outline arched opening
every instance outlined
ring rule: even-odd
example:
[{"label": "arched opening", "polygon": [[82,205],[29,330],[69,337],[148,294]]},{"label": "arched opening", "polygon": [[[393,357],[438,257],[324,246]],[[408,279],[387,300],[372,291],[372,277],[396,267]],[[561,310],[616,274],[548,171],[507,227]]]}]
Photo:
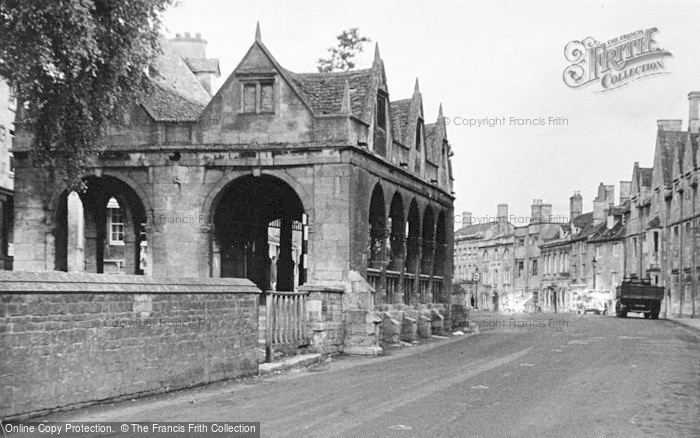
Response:
[{"label": "arched opening", "polygon": [[434,275],[440,276],[444,276],[445,270],[445,260],[447,244],[446,225],[446,217],[444,211],[441,211],[438,217],[437,224],[435,241],[436,241],[435,259],[434,270]]},{"label": "arched opening", "polygon": [[147,219],[144,207],[139,197],[131,187],[117,178],[106,176],[100,177],[91,176],[84,178],[86,190],[81,193],[65,191],[59,199],[56,214],[54,233],[55,241],[55,259],[54,264],[56,270],[101,273],[142,275],[146,269],[147,259],[146,235],[144,228]]},{"label": "arched opening", "polygon": [[249,175],[234,180],[223,190],[214,206],[215,241],[218,251],[221,277],[249,278],[262,290],[292,291],[307,280],[303,258],[303,233],[302,223],[305,219],[303,206],[297,194],[286,182],[269,175],[256,176]]},{"label": "arched opening", "polygon": [[389,269],[393,271],[399,271],[404,263],[405,220],[402,197],[397,191],[393,197],[391,202],[389,218],[390,224],[390,247],[391,257]]},{"label": "arched opening", "polygon": [[386,223],[385,206],[383,191],[381,185],[377,183],[372,193],[369,211],[369,228],[370,244],[368,253],[369,255],[369,268],[380,269],[384,256],[385,237]]},{"label": "arched opening", "polygon": [[405,259],[405,267],[407,272],[415,274],[418,273],[419,267],[420,229],[420,213],[415,199],[413,199],[409,208],[408,220],[406,225],[407,245],[407,255]]},{"label": "arched opening", "polygon": [[432,274],[435,240],[435,236],[434,217],[432,209],[428,206],[425,210],[423,218],[422,237],[422,254],[421,273],[429,275]]}]

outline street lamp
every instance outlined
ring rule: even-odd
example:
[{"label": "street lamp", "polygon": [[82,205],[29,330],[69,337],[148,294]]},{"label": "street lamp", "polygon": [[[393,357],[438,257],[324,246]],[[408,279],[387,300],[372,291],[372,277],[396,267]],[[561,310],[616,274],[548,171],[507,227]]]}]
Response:
[{"label": "street lamp", "polygon": [[597,261],[595,257],[595,255],[591,262],[593,273],[593,289],[596,290],[596,269]]}]

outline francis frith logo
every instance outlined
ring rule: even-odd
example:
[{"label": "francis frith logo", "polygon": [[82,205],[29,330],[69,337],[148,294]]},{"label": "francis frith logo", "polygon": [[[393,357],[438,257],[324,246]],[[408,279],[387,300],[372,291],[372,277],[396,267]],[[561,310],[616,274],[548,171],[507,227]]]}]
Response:
[{"label": "francis frith logo", "polygon": [[565,57],[571,64],[564,70],[563,79],[568,87],[578,88],[599,82],[603,92],[626,86],[635,80],[650,76],[669,73],[666,69],[664,58],[672,56],[670,52],[659,47],[654,39],[657,28],[649,28],[635,31],[609,40],[602,43],[589,36],[581,41],[573,41],[565,46]]}]

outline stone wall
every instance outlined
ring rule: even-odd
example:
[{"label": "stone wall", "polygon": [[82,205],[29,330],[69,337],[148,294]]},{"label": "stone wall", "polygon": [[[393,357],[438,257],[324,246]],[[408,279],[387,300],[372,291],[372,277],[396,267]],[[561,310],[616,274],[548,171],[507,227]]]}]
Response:
[{"label": "stone wall", "polygon": [[138,276],[57,273],[0,272],[0,344],[3,348],[0,364],[0,419],[39,415],[55,410],[77,407],[102,401],[168,391],[257,373],[256,350],[257,344],[258,290],[250,281],[242,279],[169,279]]},{"label": "stone wall", "polygon": [[307,312],[307,324],[312,336],[311,343],[312,350],[319,353],[330,354],[342,352],[345,338],[345,331],[343,321],[343,299],[344,289],[340,288],[307,285],[300,287],[300,291],[308,292],[306,308]]}]

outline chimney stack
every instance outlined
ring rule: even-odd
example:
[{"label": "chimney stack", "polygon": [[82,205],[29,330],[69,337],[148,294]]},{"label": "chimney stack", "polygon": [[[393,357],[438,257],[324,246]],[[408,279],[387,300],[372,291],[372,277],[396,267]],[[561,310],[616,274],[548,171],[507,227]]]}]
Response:
[{"label": "chimney stack", "polygon": [[680,132],[682,129],[682,120],[678,119],[658,119],[657,122],[658,129],[662,131],[673,131]]},{"label": "chimney stack", "polygon": [[689,131],[694,134],[700,133],[700,91],[689,92],[688,98],[689,102]]},{"label": "chimney stack", "polygon": [[632,182],[630,181],[620,181],[620,197],[619,204],[621,205],[626,202],[630,200],[631,192],[631,186]]},{"label": "chimney stack", "polygon": [[470,212],[466,212],[466,211],[462,213],[462,226],[464,226],[471,225],[472,221],[472,213]]},{"label": "chimney stack", "polygon": [[541,221],[542,200],[540,199],[534,199],[531,208],[531,215],[530,222],[531,224],[538,223]]},{"label": "chimney stack", "polygon": [[211,94],[216,89],[217,79],[220,75],[218,59],[206,59],[206,52],[207,40],[203,39],[200,33],[196,33],[193,38],[189,32],[185,32],[184,37],[178,33],[175,38],[169,40],[172,46],[186,63],[195,76],[206,90]]},{"label": "chimney stack", "polygon": [[497,219],[499,223],[504,223],[508,221],[508,204],[498,204],[497,209]]},{"label": "chimney stack", "polygon": [[572,221],[578,216],[582,214],[583,206],[582,197],[579,191],[575,191],[573,196],[570,199],[570,216],[569,220]]},{"label": "chimney stack", "polygon": [[614,195],[615,189],[614,185],[605,185],[605,195],[606,207],[611,207],[615,205],[615,197]]},{"label": "chimney stack", "polygon": [[540,221],[548,223],[551,222],[552,212],[552,204],[542,204],[541,208],[541,212]]}]

